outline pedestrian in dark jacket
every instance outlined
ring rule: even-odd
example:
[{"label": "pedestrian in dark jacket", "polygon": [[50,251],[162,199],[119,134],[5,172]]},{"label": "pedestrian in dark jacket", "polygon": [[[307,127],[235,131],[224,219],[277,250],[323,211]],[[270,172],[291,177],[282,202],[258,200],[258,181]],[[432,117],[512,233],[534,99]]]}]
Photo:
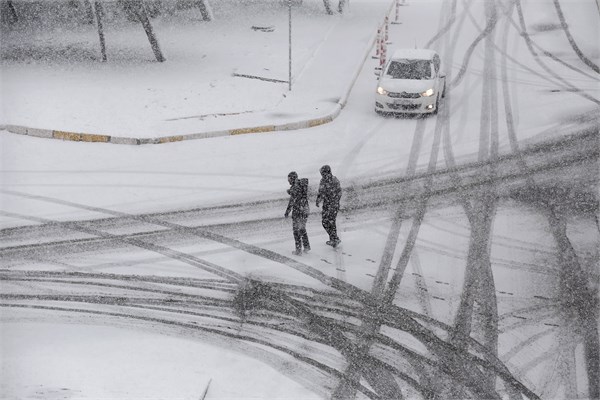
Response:
[{"label": "pedestrian in dark jacket", "polygon": [[330,239],[325,243],[335,247],[341,242],[337,234],[336,220],[340,205],[340,201],[342,194],[340,183],[336,177],[332,175],[331,169],[329,165],[325,165],[320,168],[320,173],[322,177],[320,183],[316,202],[317,208],[322,200],[322,225],[328,234]]},{"label": "pedestrian in dark jacket", "polygon": [[308,178],[299,179],[297,172],[293,171],[288,174],[288,181],[291,186],[287,191],[290,196],[289,202],[284,215],[286,219],[292,212],[292,221],[293,233],[295,244],[295,250],[293,254],[298,255],[302,255],[302,247],[306,253],[311,250],[306,229],[306,224],[309,212],[308,193]]}]

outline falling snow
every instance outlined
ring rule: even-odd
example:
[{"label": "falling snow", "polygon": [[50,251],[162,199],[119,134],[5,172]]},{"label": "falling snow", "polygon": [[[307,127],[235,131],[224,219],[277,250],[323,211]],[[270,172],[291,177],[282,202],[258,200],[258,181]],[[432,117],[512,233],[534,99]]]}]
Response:
[{"label": "falling snow", "polygon": [[[2,0],[0,144],[0,315],[1,391],[6,398],[33,399],[95,398],[226,399],[352,399],[600,399],[599,286],[600,277],[599,144],[600,109],[599,51],[600,11],[595,0],[556,0],[544,2],[509,0],[292,1],[292,54],[290,71],[287,0],[156,0],[115,2]],[[375,94],[381,49],[432,48],[440,54],[448,90],[435,116],[376,115]],[[310,252],[295,255],[291,220],[285,218],[291,170],[308,181]],[[331,248],[316,204],[321,165],[329,165],[343,188],[337,228],[342,244]],[[97,17],[100,12],[105,49],[102,53]]]}]

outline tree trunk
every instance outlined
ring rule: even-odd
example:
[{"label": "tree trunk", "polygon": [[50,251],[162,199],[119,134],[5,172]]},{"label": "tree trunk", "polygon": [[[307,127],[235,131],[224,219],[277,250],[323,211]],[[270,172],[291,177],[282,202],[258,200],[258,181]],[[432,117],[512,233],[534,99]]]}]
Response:
[{"label": "tree trunk", "polygon": [[567,234],[567,222],[561,206],[556,204],[549,204],[549,219],[550,229],[557,244],[561,268],[559,278],[562,301],[578,318],[584,345],[584,355],[588,381],[588,396],[592,399],[600,399],[600,344],[598,328],[598,321],[597,298],[593,289],[588,288],[588,279],[575,250]]},{"label": "tree trunk", "polygon": [[331,8],[330,0],[323,0],[326,12],[328,13],[326,14],[332,15],[333,13],[332,9]]},{"label": "tree trunk", "polygon": [[103,31],[103,17],[104,15],[102,5],[100,1],[96,0],[94,4],[95,11],[98,31],[99,38],[100,42],[101,56],[103,62],[107,61],[104,32]]},{"label": "tree trunk", "polygon": [[84,5],[86,22],[89,24],[93,24],[94,22],[94,9],[90,1],[91,0],[85,0],[83,1]]},{"label": "tree trunk", "polygon": [[212,21],[214,18],[212,11],[212,10],[208,1],[209,0],[198,0],[198,8],[199,8],[202,15],[203,20],[206,21]]},{"label": "tree trunk", "polygon": [[154,32],[143,2],[143,0],[130,0],[128,2],[130,8],[137,17],[143,26],[157,61],[162,62],[166,60],[161,52],[159,44]]},{"label": "tree trunk", "polygon": [[14,6],[12,0],[7,0],[7,6],[9,10],[10,14],[10,21],[11,23],[15,23],[18,22],[18,15]]}]

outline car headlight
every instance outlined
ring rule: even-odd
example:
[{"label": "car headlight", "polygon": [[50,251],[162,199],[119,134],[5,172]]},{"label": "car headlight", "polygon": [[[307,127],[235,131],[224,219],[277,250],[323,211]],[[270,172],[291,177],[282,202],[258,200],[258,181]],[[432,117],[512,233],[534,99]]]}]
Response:
[{"label": "car headlight", "polygon": [[380,86],[377,89],[377,93],[379,93],[381,95],[387,95],[388,92]]},{"label": "car headlight", "polygon": [[431,88],[419,94],[422,95],[420,96],[427,97],[431,96],[435,93],[434,92],[433,88]]}]

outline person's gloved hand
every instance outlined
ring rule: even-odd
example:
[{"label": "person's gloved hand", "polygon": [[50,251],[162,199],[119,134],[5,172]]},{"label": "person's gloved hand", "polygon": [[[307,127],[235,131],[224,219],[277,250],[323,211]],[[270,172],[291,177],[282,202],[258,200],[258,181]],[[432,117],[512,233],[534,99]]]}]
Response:
[{"label": "person's gloved hand", "polygon": [[289,212],[287,212],[284,214],[284,218],[288,218],[289,216]]}]

